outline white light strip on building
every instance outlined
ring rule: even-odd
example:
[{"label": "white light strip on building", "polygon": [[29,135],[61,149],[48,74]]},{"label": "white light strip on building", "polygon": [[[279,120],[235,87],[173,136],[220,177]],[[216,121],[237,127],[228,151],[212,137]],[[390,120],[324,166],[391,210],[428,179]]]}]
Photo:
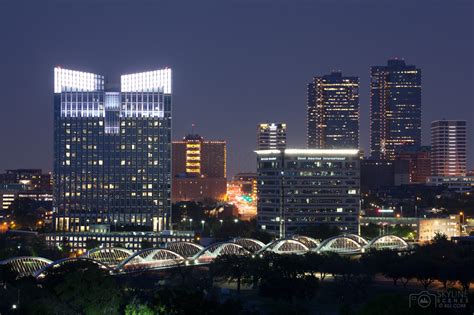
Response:
[{"label": "white light strip on building", "polygon": [[285,154],[294,155],[302,154],[315,155],[356,155],[360,152],[356,149],[285,149]]},{"label": "white light strip on building", "polygon": [[[360,152],[356,149],[285,149],[283,153],[290,155],[300,155],[298,154],[305,155],[356,155]],[[259,155],[265,155],[278,154],[283,151],[277,150],[256,150],[255,152]]]},{"label": "white light strip on building", "polygon": [[158,92],[162,91],[166,94],[171,94],[172,90],[172,74],[170,68],[165,69],[124,75],[121,76],[121,92]]},{"label": "white light strip on building", "polygon": [[256,154],[261,155],[265,155],[278,154],[282,152],[279,150],[257,150],[253,152],[257,153]]},{"label": "white light strip on building", "polygon": [[100,75],[85,72],[66,69],[63,69],[59,67],[54,67],[54,93],[69,92],[73,92],[100,91],[104,90],[104,77]]}]

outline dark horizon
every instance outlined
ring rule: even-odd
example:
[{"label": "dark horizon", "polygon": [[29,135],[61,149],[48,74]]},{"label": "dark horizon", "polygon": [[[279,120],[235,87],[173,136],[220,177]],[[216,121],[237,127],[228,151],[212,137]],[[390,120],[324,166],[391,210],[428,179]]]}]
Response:
[{"label": "dark horizon", "polygon": [[173,68],[173,140],[181,139],[196,124],[194,131],[207,139],[219,139],[228,141],[228,174],[254,170],[257,123],[279,121],[288,123],[288,147],[306,147],[306,85],[314,75],[328,74],[333,70],[341,70],[344,76],[360,76],[361,146],[367,156],[369,144],[369,72],[371,66],[385,65],[389,58],[398,57],[422,69],[422,143],[429,146],[431,121],[445,118],[468,120],[468,168],[473,169],[474,141],[469,135],[474,127],[472,88],[474,84],[472,1],[459,0],[448,3],[437,1],[400,2],[343,0],[335,3],[323,0],[312,2],[303,0],[290,3],[286,1],[229,1],[225,3],[214,1],[193,2],[101,1],[50,0],[42,3],[23,0],[0,2],[0,26],[5,48],[0,53],[2,68],[0,75],[2,97],[0,122],[2,147],[0,169],[35,168],[52,169],[53,143],[53,66],[60,65],[65,68],[104,74],[111,84],[118,83],[120,74],[157,69],[167,66]]}]

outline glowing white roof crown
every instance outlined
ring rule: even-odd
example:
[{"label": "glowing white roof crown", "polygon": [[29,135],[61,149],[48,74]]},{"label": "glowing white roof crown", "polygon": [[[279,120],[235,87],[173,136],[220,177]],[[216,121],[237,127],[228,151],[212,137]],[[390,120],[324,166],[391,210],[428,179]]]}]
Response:
[{"label": "glowing white roof crown", "polygon": [[66,69],[63,69],[59,67],[54,67],[54,93],[69,92],[73,92],[100,91],[104,90],[104,76],[92,73],[85,72]]},{"label": "glowing white roof crown", "polygon": [[165,69],[131,74],[123,75],[121,77],[121,92],[156,92],[161,91],[166,94],[171,94],[172,89],[171,76],[171,68],[165,68]]}]

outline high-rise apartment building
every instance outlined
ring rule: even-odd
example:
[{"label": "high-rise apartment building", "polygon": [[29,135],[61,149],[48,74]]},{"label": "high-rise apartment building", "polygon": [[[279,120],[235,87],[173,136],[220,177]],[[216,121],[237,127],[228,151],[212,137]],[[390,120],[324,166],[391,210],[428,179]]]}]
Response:
[{"label": "high-rise apartment building", "polygon": [[388,61],[387,66],[375,66],[371,68],[371,94],[370,92],[371,104],[370,113],[371,151],[370,156],[374,159],[394,159],[396,154],[407,147],[412,147],[419,148],[421,144],[421,70],[413,65],[406,65],[404,60],[393,59]]},{"label": "high-rise apartment building", "polygon": [[172,198],[173,202],[194,200],[192,201],[202,200],[208,198],[220,200],[225,199],[226,193],[226,141],[208,141],[196,134],[189,134],[181,141],[173,141],[172,146],[173,164],[173,177]]},{"label": "high-rise apartment building", "polygon": [[54,71],[54,195],[53,207],[55,227],[57,231],[79,232],[88,230],[95,225],[122,226],[138,229],[161,230],[167,226],[170,209],[171,171],[171,100],[172,94],[171,69],[167,69],[122,75],[119,89],[106,89],[104,76],[96,74],[64,69],[57,67]]},{"label": "high-rise apartment building", "polygon": [[344,77],[341,72],[332,72],[331,74],[322,76],[314,77],[312,82],[307,85],[307,140],[308,148],[332,149],[351,148],[357,149],[359,146],[359,77]]},{"label": "high-rise apartment building", "polygon": [[325,224],[337,227],[343,232],[352,233],[358,233],[360,202],[360,161],[358,149],[335,149],[331,150],[319,149],[287,149],[285,150],[257,150],[258,192],[257,215],[258,226],[269,233],[283,237],[298,233],[304,233],[303,229],[309,226]]},{"label": "high-rise apartment building", "polygon": [[287,127],[285,123],[262,123],[258,125],[257,132],[257,150],[278,149],[286,149],[286,131]]},{"label": "high-rise apartment building", "polygon": [[432,176],[466,176],[466,171],[467,149],[466,147],[467,139],[467,132],[466,121],[456,120],[439,120],[431,122],[431,166]]}]

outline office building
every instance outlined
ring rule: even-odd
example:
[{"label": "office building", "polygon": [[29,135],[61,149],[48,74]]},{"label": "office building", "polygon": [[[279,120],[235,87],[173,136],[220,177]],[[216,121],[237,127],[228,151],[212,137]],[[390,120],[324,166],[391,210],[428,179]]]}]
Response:
[{"label": "office building", "polygon": [[339,228],[341,232],[358,233],[358,222],[360,206],[360,165],[359,153],[357,149],[335,149],[331,150],[313,149],[288,149],[284,150],[257,150],[258,189],[257,218],[258,226],[269,233],[283,237],[294,234],[304,232],[304,228],[315,225],[326,224]]},{"label": "office building", "polygon": [[433,240],[437,234],[442,234],[446,235],[448,239],[461,236],[461,232],[460,215],[450,215],[446,217],[432,218],[420,218],[418,226],[418,242],[427,242]]},{"label": "office building", "polygon": [[432,149],[431,158],[431,166],[432,176],[465,176],[466,172],[467,148],[466,149],[467,139],[467,134],[466,121],[450,120],[440,120],[431,122],[431,145]]},{"label": "office building", "polygon": [[113,225],[120,228],[156,231],[166,229],[170,209],[171,163],[171,69],[167,69],[122,75],[119,89],[106,88],[104,75],[64,69],[57,67],[54,71],[54,196],[53,205],[55,231],[85,232],[97,225]]},{"label": "office building", "polygon": [[322,76],[314,77],[312,82],[307,85],[307,140],[308,148],[332,149],[349,148],[355,149],[359,148],[359,77],[344,77],[341,72],[332,72],[331,74]]},{"label": "office building", "polygon": [[287,127],[285,123],[262,123],[258,125],[257,132],[257,150],[278,149],[286,149],[286,131]]},{"label": "office building", "polygon": [[451,190],[461,193],[469,193],[474,192],[474,176],[428,176],[426,184],[429,186],[443,186]]},{"label": "office building", "polygon": [[409,162],[405,160],[396,160],[392,161],[388,160],[379,160],[365,159],[361,161],[360,173],[361,183],[361,191],[365,193],[382,188],[394,186],[408,185],[410,182]]},{"label": "office building", "polygon": [[371,104],[370,111],[370,147],[371,151],[370,156],[374,159],[387,159],[392,160],[398,152],[409,147],[419,148],[421,144],[421,70],[413,65],[406,65],[404,60],[393,59],[388,61],[387,66],[375,66],[371,68],[370,100]]},{"label": "office building", "polygon": [[182,141],[173,141],[172,147],[173,153],[173,168],[172,202],[185,201],[198,201],[206,199],[225,200],[226,196],[226,187],[227,183],[226,174],[226,141],[208,141],[196,134],[191,134],[184,137]]},{"label": "office building", "polygon": [[404,150],[397,154],[396,155],[396,160],[403,160],[408,161],[409,175],[409,182],[412,184],[425,184],[428,178],[431,174],[431,152],[430,147],[422,147],[417,150]]},{"label": "office building", "polygon": [[25,186],[24,189],[30,190],[50,192],[52,191],[51,174],[43,173],[41,169],[11,169],[4,172],[6,173],[0,174],[0,185],[21,184]]}]

